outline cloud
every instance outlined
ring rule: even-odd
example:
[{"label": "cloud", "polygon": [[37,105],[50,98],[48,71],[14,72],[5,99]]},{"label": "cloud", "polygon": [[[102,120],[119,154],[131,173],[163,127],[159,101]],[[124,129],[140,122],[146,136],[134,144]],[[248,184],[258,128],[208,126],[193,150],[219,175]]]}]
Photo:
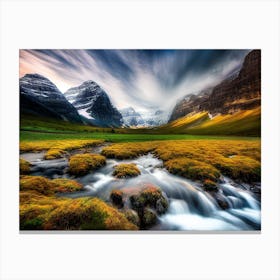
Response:
[{"label": "cloud", "polygon": [[160,108],[170,110],[177,100],[188,94],[217,84],[223,79],[241,67],[244,57],[250,50],[20,50],[20,76],[30,73],[37,73],[45,76],[55,83],[60,90],[64,92],[71,87],[79,85],[87,80],[94,80],[107,92],[115,106],[122,108],[130,106],[142,111],[154,110]]}]

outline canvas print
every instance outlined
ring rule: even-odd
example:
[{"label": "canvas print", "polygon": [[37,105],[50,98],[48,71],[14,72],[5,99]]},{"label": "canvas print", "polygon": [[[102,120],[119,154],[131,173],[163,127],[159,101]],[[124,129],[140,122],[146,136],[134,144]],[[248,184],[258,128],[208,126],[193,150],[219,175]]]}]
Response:
[{"label": "canvas print", "polygon": [[19,54],[20,134],[19,161],[19,211],[21,231],[79,231],[83,230],[98,231],[155,231],[159,232],[198,231],[259,231],[261,227],[261,49],[153,49],[149,50],[77,49],[20,49]]}]

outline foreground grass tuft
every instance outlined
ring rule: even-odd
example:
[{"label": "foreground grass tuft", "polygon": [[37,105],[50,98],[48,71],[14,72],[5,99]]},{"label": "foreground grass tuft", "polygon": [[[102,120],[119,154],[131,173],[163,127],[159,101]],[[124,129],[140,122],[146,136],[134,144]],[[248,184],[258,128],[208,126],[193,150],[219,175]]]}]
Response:
[{"label": "foreground grass tuft", "polygon": [[105,165],[106,163],[106,158],[103,156],[96,154],[76,154],[71,157],[69,161],[69,172],[74,175],[79,176],[84,175]]},{"label": "foreground grass tuft", "polygon": [[82,185],[75,181],[64,178],[55,179],[51,180],[41,176],[29,176],[25,175],[27,176],[21,176],[20,181],[20,191],[32,191],[33,194],[42,195],[48,195],[50,196],[56,194],[54,193],[58,193],[73,192],[82,190]]},{"label": "foreground grass tuft", "polygon": [[20,174],[29,174],[30,172],[30,168],[31,164],[27,161],[21,158],[20,159]]},{"label": "foreground grass tuft", "polygon": [[118,178],[122,178],[135,177],[141,174],[140,170],[139,169],[136,165],[137,164],[131,163],[123,163],[114,167],[115,171],[114,169],[113,176],[114,176]]}]

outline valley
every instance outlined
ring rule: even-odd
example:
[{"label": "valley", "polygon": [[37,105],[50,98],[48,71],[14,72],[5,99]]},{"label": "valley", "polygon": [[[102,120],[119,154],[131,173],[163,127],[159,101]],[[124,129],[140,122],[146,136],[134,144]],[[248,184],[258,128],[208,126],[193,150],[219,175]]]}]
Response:
[{"label": "valley", "polygon": [[63,93],[47,78],[39,74],[27,74],[20,78],[20,192],[20,230],[93,230],[206,231],[210,230],[223,231],[257,231],[261,229],[261,108],[260,85],[260,50],[252,50],[245,57],[239,69],[215,85],[194,93],[190,93],[179,99],[170,112],[154,107],[145,113],[130,106],[118,108],[114,104],[111,93],[104,90],[99,84],[92,80],[87,80]]}]

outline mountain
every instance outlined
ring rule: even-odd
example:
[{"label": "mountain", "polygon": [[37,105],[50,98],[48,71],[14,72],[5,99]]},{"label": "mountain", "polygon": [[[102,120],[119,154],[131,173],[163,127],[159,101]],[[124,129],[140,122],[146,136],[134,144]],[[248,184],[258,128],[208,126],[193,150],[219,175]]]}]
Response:
[{"label": "mountain", "polygon": [[176,105],[170,117],[169,121],[173,121],[190,113],[194,113],[206,111],[212,116],[219,114],[233,114],[242,110],[248,110],[256,108],[261,105],[261,50],[254,50],[249,52],[245,58],[243,64],[239,73],[227,78],[213,88],[199,94],[187,96]]},{"label": "mountain", "polygon": [[82,123],[81,119],[74,106],[69,103],[65,97],[51,81],[45,77],[41,75],[37,74],[27,74],[19,80],[20,94],[20,109],[21,115],[26,114],[57,119],[71,122]]},{"label": "mountain", "polygon": [[208,88],[210,89],[203,90],[199,92],[195,93],[189,94],[183,98],[183,99],[178,102],[173,110],[171,115],[169,121],[173,121],[190,113],[200,111],[201,104],[202,104],[207,101],[209,97],[212,92],[213,88]]},{"label": "mountain", "polygon": [[110,127],[119,127],[123,125],[122,115],[120,113],[112,104],[107,94],[98,84],[93,81],[87,81],[76,87],[70,88],[64,95],[73,105],[77,110],[81,116],[83,116],[86,120],[92,124],[99,126]]},{"label": "mountain", "polygon": [[122,115],[124,125],[130,127],[144,126],[144,121],[141,115],[137,112],[131,107],[129,107],[127,108],[121,109],[120,112]]},{"label": "mountain", "polygon": [[142,117],[144,121],[144,126],[149,127],[156,127],[164,124],[167,123],[168,119],[168,115],[165,111],[159,110],[157,110],[149,113],[143,114],[142,113]]}]

